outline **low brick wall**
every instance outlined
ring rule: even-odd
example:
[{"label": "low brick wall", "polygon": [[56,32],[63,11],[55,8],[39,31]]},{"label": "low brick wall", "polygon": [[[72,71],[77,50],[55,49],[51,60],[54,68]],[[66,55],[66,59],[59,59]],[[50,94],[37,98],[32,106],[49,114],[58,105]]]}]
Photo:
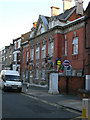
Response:
[{"label": "low brick wall", "polygon": [[84,77],[71,77],[73,76],[68,77],[64,76],[66,77],[62,76],[59,76],[58,84],[58,88],[60,93],[66,93],[77,94],[79,89],[84,89],[85,85],[84,82],[85,84],[84,80]]}]

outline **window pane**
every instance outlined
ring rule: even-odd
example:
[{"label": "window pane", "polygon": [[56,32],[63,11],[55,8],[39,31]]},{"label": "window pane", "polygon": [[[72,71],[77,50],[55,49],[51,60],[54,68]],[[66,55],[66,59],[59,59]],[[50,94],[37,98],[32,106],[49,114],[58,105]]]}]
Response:
[{"label": "window pane", "polygon": [[46,45],[42,46],[42,58],[45,58],[46,56]]},{"label": "window pane", "polygon": [[67,55],[67,40],[65,40],[65,55]]},{"label": "window pane", "polygon": [[32,61],[34,58],[34,49],[31,49],[30,57]]},{"label": "window pane", "polygon": [[45,71],[46,70],[42,69],[42,79],[45,79]]},{"label": "window pane", "polygon": [[51,55],[53,55],[53,49],[54,45],[53,47],[53,41],[51,44]]},{"label": "window pane", "polygon": [[36,59],[39,59],[39,46],[36,50]]},{"label": "window pane", "polygon": [[73,46],[73,54],[78,54],[78,37],[77,37],[73,39],[73,44],[72,42]]},{"label": "window pane", "polygon": [[38,79],[39,76],[38,69],[36,69],[36,78]]}]

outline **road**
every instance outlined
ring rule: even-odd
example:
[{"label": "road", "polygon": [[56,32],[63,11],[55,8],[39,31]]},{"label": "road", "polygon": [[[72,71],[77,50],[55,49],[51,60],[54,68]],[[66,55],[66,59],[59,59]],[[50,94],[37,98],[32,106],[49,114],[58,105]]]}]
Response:
[{"label": "road", "polygon": [[74,118],[80,116],[79,114],[63,109],[60,107],[56,107],[51,104],[48,104],[35,98],[31,96],[20,93],[14,92],[3,92],[2,95],[2,117],[5,118],[70,118],[68,119]]}]

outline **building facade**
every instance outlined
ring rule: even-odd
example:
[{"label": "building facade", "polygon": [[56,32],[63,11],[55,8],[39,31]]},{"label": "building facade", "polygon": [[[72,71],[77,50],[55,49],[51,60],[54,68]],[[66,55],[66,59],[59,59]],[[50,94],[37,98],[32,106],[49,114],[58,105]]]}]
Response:
[{"label": "building facade", "polygon": [[[64,12],[64,13],[57,15],[56,16],[51,13],[52,16],[50,17],[40,15],[35,28],[32,28],[28,40],[22,43],[21,60],[21,61],[23,68],[25,68],[21,74],[22,78],[24,79],[31,84],[46,85],[48,84],[48,72],[56,70],[55,71],[59,69],[60,75],[65,77],[67,75],[72,76],[76,76],[77,78],[85,76],[84,75],[84,64],[85,60],[84,57],[85,53],[84,42],[84,36],[85,38],[84,31],[85,30],[84,23],[84,17],[82,14],[78,13],[77,12],[77,8],[76,6],[74,7],[69,9]],[[67,67],[63,65],[65,62],[65,60],[68,60],[69,64],[68,69],[67,68]],[[58,66],[56,62],[58,58],[59,60],[60,58],[60,66]],[[83,79],[80,84],[82,85],[77,88],[81,87],[83,88],[84,81]],[[54,7],[50,7],[54,9],[56,8]],[[26,78],[23,78],[23,76],[26,76]],[[59,82],[63,83],[63,80]],[[25,75],[25,71],[27,71],[26,73]]]},{"label": "building facade", "polygon": [[25,46],[23,46],[23,44],[27,44],[29,36],[30,36],[30,32],[28,32],[26,33],[21,35],[21,46],[22,44],[21,49],[21,75],[23,82],[29,81],[28,80],[28,75],[29,71],[28,73],[29,69],[28,71],[29,58],[30,60],[29,55],[29,50],[30,52],[28,45],[29,47],[29,44]]},{"label": "building facade", "polygon": [[0,53],[0,57],[1,65],[0,63],[1,67],[1,71],[3,69],[12,69],[13,55],[13,44],[8,45],[10,46],[5,46],[5,47],[1,49]]},{"label": "building facade", "polygon": [[18,38],[13,40],[13,46],[14,44],[13,53],[13,70],[18,71],[20,74],[20,66],[21,62],[20,64],[21,56],[21,37]]},{"label": "building facade", "polygon": [[2,60],[2,69],[6,68],[5,67],[5,47],[3,47],[1,51],[2,58],[1,56]]},{"label": "building facade", "polygon": [[2,50],[0,48],[0,73],[2,69]]}]

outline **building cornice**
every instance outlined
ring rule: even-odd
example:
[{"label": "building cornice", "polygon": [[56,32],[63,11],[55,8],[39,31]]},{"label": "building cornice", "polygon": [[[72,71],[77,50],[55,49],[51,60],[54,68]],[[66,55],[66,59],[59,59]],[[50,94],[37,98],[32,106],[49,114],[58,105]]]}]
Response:
[{"label": "building cornice", "polygon": [[[28,39],[29,40],[21,44],[21,46],[28,45],[26,44],[31,43],[32,39],[33,41],[39,38],[40,37],[45,38],[43,37],[47,36],[47,33],[51,34],[50,33],[50,32],[54,32],[54,34],[58,34],[59,33],[63,34],[68,32],[73,31],[80,28],[84,26],[85,16],[81,17],[64,25],[65,26],[56,26],[39,35],[36,36]],[[79,24],[81,25],[78,25]]]}]

